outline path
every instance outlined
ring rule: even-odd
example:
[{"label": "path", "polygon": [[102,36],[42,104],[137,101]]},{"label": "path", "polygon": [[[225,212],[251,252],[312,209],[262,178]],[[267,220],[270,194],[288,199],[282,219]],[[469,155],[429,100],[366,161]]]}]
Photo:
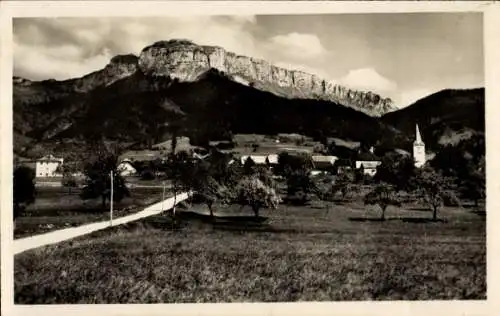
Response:
[{"label": "path", "polygon": [[[174,198],[172,197],[152,205],[139,212],[126,216],[114,219],[113,218],[112,225],[109,220],[95,223],[87,224],[76,227],[58,230],[34,236],[14,240],[13,244],[14,254],[16,254],[32,249],[64,241],[100,230],[110,227],[119,225],[134,221],[150,216],[158,214],[173,207],[174,203]],[[177,203],[178,203],[188,198],[187,193],[182,193],[177,195]]]}]

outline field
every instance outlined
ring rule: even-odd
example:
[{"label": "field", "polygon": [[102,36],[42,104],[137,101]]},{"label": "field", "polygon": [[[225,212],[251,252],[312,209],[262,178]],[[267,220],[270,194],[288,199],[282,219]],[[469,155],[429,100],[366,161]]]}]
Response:
[{"label": "field", "polygon": [[70,241],[29,251],[15,256],[15,300],[16,304],[113,303],[239,302],[325,301],[348,300],[373,300],[486,299],[486,238],[485,217],[467,208],[445,208],[439,213],[443,221],[428,223],[431,213],[418,207],[409,207],[399,210],[388,208],[386,222],[378,222],[379,210],[355,202],[347,204],[321,204],[305,207],[290,207],[283,205],[277,210],[262,210],[264,222],[254,221],[241,215],[252,215],[251,210],[243,210],[238,219],[228,216],[239,211],[234,207],[215,213],[219,216],[214,223],[199,212],[204,207],[199,205],[179,213],[181,224],[179,229],[173,230],[168,216],[154,216],[141,221],[101,231]]},{"label": "field", "polygon": [[[109,219],[109,205],[103,210],[99,199],[95,200],[83,201],[79,196],[80,190],[74,187],[70,195],[67,188],[59,187],[39,187],[37,190],[37,196],[35,202],[27,207],[22,216],[16,219],[16,225],[14,231],[14,238],[19,238],[26,237],[55,230]],[[121,201],[114,204],[114,217],[121,217],[141,210],[148,205],[160,201],[162,197],[162,187],[134,187],[130,189],[131,196]],[[166,193],[170,194],[168,190]]]}]

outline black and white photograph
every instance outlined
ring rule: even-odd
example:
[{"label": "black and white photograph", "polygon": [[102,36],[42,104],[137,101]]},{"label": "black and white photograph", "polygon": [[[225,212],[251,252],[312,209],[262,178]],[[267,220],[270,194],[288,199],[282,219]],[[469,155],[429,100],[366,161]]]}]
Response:
[{"label": "black and white photograph", "polygon": [[429,12],[253,14],[250,10],[237,14],[177,14],[146,16],[47,16],[12,17],[12,162],[12,205],[13,300],[15,305],[66,304],[270,303],[370,301],[487,301],[485,70],[484,14],[480,12]]}]

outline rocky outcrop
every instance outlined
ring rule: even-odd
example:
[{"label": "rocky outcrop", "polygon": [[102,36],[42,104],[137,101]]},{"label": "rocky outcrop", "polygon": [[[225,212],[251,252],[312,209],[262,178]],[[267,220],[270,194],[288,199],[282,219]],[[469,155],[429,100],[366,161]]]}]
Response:
[{"label": "rocky outcrop", "polygon": [[[113,57],[107,66],[103,69],[78,78],[61,81],[51,79],[38,82],[45,87],[56,87],[57,94],[74,92],[83,93],[90,91],[98,87],[107,86],[117,81],[130,76],[139,70],[147,76],[169,77],[181,81],[194,81],[211,69],[215,69],[237,82],[284,97],[293,98],[316,99],[330,101],[349,107],[373,116],[379,116],[395,110],[391,100],[380,96],[374,93],[354,90],[342,86],[309,73],[278,67],[264,60],[238,55],[216,46],[201,46],[187,40],[172,40],[157,42],[143,49],[139,57],[132,55],[120,55]],[[14,77],[13,82],[18,89],[29,88],[33,82],[19,77]]]},{"label": "rocky outcrop", "polygon": [[249,84],[260,89],[275,93],[281,96],[297,98],[312,98],[331,101],[347,106],[374,116],[380,116],[395,109],[391,100],[370,92],[357,91],[347,88],[305,72],[291,70],[275,66],[266,61],[245,56],[241,56],[227,51],[220,47],[198,45],[188,40],[172,40],[157,42],[143,49],[138,60],[138,67],[144,74],[152,76],[167,76],[183,81],[194,81],[208,70],[212,68],[236,79],[236,81]]},{"label": "rocky outcrop", "polygon": [[138,57],[132,54],[128,55],[118,55],[112,58],[108,65],[103,69],[92,73],[80,78],[68,80],[65,82],[71,84],[76,92],[86,92],[95,89],[96,87],[109,85],[119,80],[127,77],[133,74],[137,69]]}]

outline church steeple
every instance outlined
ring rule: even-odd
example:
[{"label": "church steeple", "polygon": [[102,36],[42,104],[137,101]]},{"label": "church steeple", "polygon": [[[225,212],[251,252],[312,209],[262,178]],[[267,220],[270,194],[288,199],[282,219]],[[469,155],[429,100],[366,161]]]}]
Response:
[{"label": "church steeple", "polygon": [[416,131],[415,140],[413,144],[413,155],[414,159],[415,167],[419,168],[423,166],[424,165],[426,161],[425,150],[425,145],[422,139],[419,129],[418,124],[416,124]]},{"label": "church steeple", "polygon": [[419,129],[418,124],[416,124],[416,136],[415,143],[417,144],[421,144],[423,143],[421,135]]}]

